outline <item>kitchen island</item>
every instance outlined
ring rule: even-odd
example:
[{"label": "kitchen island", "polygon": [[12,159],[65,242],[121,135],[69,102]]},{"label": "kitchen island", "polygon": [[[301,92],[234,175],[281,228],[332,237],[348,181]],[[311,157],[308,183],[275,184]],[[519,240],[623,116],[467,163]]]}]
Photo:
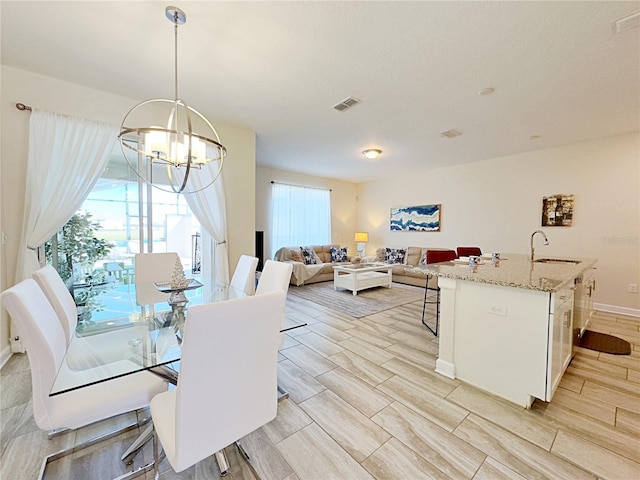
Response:
[{"label": "kitchen island", "polygon": [[488,259],[472,270],[466,263],[446,262],[411,268],[412,272],[420,272],[437,277],[440,290],[440,327],[439,354],[435,371],[445,376],[459,379],[486,391],[528,408],[536,398],[546,401],[550,400],[571,358],[573,339],[576,334],[573,327],[574,291],[579,288],[583,277],[592,271],[597,260],[580,258],[542,259],[532,262],[527,255],[503,254],[501,260],[495,265]]}]

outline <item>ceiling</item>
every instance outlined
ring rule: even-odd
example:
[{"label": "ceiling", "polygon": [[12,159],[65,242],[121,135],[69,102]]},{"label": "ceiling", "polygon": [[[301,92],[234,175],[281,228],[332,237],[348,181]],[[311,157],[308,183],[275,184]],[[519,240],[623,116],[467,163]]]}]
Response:
[{"label": "ceiling", "polygon": [[[406,173],[475,161],[639,130],[640,126],[640,27],[613,35],[610,23],[640,9],[640,2],[591,1],[493,2],[174,2],[103,2],[1,1],[1,63],[139,100],[173,96],[173,25],[165,18],[165,6],[176,5],[187,13],[187,23],[178,30],[180,96],[215,122],[220,119],[252,129],[257,133],[257,161],[260,165],[357,182],[382,178],[391,172]],[[342,113],[332,107],[350,95],[363,102]],[[368,147],[384,150],[377,160],[367,160],[361,152]],[[463,135],[448,139],[440,133],[454,128]],[[492,95],[479,95],[480,89],[495,88]]]}]

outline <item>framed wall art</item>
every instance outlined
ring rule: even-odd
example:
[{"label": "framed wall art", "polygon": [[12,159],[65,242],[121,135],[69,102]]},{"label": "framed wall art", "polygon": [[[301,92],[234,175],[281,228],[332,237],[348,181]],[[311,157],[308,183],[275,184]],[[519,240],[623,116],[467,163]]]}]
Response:
[{"label": "framed wall art", "polygon": [[574,206],[574,195],[557,194],[546,197],[543,197],[542,208],[542,226],[562,226],[566,227],[571,226]]},{"label": "framed wall art", "polygon": [[427,232],[440,231],[440,220],[441,204],[434,204],[430,205],[415,206],[398,208],[391,208],[390,215],[390,231],[422,231]]}]

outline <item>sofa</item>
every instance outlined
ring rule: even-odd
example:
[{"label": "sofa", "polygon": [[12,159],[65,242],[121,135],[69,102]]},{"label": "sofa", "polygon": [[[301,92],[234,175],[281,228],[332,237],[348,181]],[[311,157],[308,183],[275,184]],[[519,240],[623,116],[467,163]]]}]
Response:
[{"label": "sofa", "polygon": [[[427,280],[425,275],[421,273],[413,273],[408,271],[408,267],[417,266],[425,254],[427,250],[449,250],[444,248],[422,247],[409,246],[411,247],[393,248],[389,250],[404,250],[405,254],[402,263],[395,263],[387,258],[387,247],[377,248],[375,257],[366,260],[384,263],[392,263],[392,281],[399,283],[422,287],[424,288]],[[431,277],[430,287],[435,287],[437,283],[436,277]]]},{"label": "sofa", "polygon": [[[339,265],[339,262],[332,262],[331,248],[340,249],[339,245],[316,245],[312,247],[320,263],[316,264],[306,264],[303,259],[300,246],[288,247],[283,247],[276,251],[274,256],[274,260],[292,263],[293,268],[290,284],[300,286],[313,283],[333,280],[334,276],[333,265]],[[346,257],[345,262],[349,262],[350,258]],[[346,253],[346,249],[342,249]]]}]

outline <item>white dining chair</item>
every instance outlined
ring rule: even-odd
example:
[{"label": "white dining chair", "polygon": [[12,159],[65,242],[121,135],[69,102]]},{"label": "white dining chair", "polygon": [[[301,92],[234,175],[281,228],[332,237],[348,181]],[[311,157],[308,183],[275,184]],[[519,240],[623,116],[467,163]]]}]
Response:
[{"label": "white dining chair", "polygon": [[[283,291],[286,295],[288,291],[293,267],[291,263],[267,260],[263,268],[256,290],[256,295],[260,295],[276,291]],[[285,337],[285,333],[279,333],[279,349],[284,345]],[[285,326],[285,314],[283,313],[279,329],[282,330]]]},{"label": "white dining chair", "polygon": [[[176,389],[158,394],[151,402],[151,412],[156,435],[172,468],[180,472],[232,444],[251,432],[274,419],[277,413],[277,368],[278,328],[284,311],[285,295],[282,291],[191,307],[184,327],[180,373]],[[153,444],[156,469],[158,465],[158,441]],[[212,349],[212,338],[215,344]]]},{"label": "white dining chair", "polygon": [[151,313],[153,313],[154,304],[167,302],[169,298],[169,294],[158,291],[153,285],[154,282],[167,282],[171,281],[174,267],[179,257],[176,252],[168,252],[166,253],[148,253],[136,254],[134,258],[135,281],[136,295],[136,304],[142,308],[142,314],[145,315],[145,307],[149,306]]},{"label": "white dining chair", "polygon": [[[68,368],[64,362],[68,339],[56,313],[35,280],[27,279],[1,293],[2,302],[10,315],[26,348],[31,373],[33,417],[37,426],[43,430],[74,429],[121,414],[148,407],[151,400],[155,395],[167,390],[167,382],[149,372],[140,372],[69,391],[55,396],[48,396],[59,371],[69,376],[80,375],[84,378],[90,377],[89,372],[85,370],[77,372]],[[56,453],[56,458],[93,444],[96,440],[90,440]],[[105,439],[121,433],[123,428],[100,438]],[[43,465],[42,474],[48,458]],[[124,364],[130,360],[123,359]]]},{"label": "white dining chair", "polygon": [[76,331],[78,314],[75,302],[69,290],[56,270],[50,265],[46,265],[32,274],[32,276],[44,293],[57,315],[65,332],[68,345]]},{"label": "white dining chair", "polygon": [[255,257],[242,254],[239,259],[230,282],[231,286],[244,292],[248,295],[253,295],[255,292],[255,286],[256,270],[259,259]]},{"label": "white dining chair", "polygon": [[256,294],[261,294],[281,290],[286,293],[288,291],[293,267],[291,263],[267,260],[263,268],[256,291]]},{"label": "white dining chair", "polygon": [[[134,333],[131,328],[139,330],[143,327],[135,323],[129,327],[103,331],[98,334],[89,335],[82,338],[75,338],[73,349],[67,353],[66,363],[71,368],[77,371],[83,370],[118,361],[127,357],[130,352],[130,347],[127,340],[132,338],[139,337],[143,333]],[[33,278],[41,289],[56,313],[64,331],[68,346],[76,335],[78,313],[74,300],[58,272],[52,266],[48,265],[32,273]]]}]

